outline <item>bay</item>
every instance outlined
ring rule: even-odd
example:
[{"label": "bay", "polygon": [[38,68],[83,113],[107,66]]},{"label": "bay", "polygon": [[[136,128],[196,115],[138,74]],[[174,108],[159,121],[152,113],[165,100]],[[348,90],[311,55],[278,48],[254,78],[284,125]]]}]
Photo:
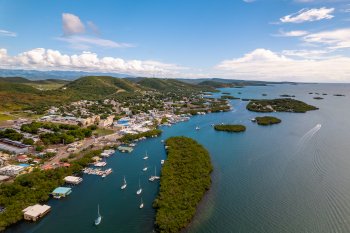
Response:
[{"label": "bay", "polygon": [[[293,113],[268,113],[283,120],[281,124],[266,127],[250,122],[251,118],[267,114],[249,112],[245,108],[247,101],[231,100],[233,108],[231,112],[210,114],[194,117],[189,121],[170,127],[162,127],[163,133],[161,137],[150,139],[140,142],[132,153],[128,154],[117,153],[107,160],[109,166],[115,171],[105,179],[85,174],[83,183],[73,188],[72,194],[65,199],[48,201],[52,208],[51,213],[37,223],[22,222],[10,228],[6,232],[14,233],[31,232],[41,233],[82,232],[152,232],[155,215],[152,205],[159,188],[158,183],[150,183],[147,178],[154,173],[154,166],[160,172],[160,160],[166,158],[164,146],[160,141],[172,136],[187,136],[195,139],[209,150],[214,167],[212,188],[206,195],[199,207],[196,215],[186,232],[228,232],[309,233],[350,232],[350,111],[349,107],[350,85],[344,84],[305,84],[293,85],[280,85],[237,88],[224,88],[221,92],[229,92],[235,96],[243,98],[275,98],[283,94],[295,95],[297,99],[316,106],[321,109],[303,114]],[[233,134],[215,131],[211,125],[220,123],[245,124],[248,130],[243,133]],[[140,197],[136,195],[139,179],[143,188],[142,197],[145,205],[144,209],[139,209]],[[103,222],[97,227],[93,226],[99,204]],[[141,172],[145,163],[142,156],[147,152],[150,157],[146,164],[149,168],[147,172]],[[308,92],[317,92],[325,99],[316,101]],[[124,174],[128,183],[127,189],[123,191],[120,188]],[[332,96],[339,93],[347,95],[343,97]],[[197,125],[201,130],[194,130]]]}]

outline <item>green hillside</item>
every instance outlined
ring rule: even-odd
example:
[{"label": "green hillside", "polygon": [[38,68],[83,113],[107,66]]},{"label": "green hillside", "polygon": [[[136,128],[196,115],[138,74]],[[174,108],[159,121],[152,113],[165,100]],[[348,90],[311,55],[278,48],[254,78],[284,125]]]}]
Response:
[{"label": "green hillside", "polygon": [[174,79],[169,79],[149,78],[142,78],[144,79],[140,79],[137,83],[142,86],[162,92],[182,92],[186,91],[186,92],[207,91],[211,91],[215,90],[211,87],[209,87],[198,85],[187,83]]},{"label": "green hillside", "polygon": [[137,85],[127,80],[108,76],[86,76],[88,77],[83,77],[69,83],[61,88],[60,89],[61,92],[69,96],[73,99],[96,99],[103,98],[107,96],[119,93],[128,92],[134,92],[142,89]]}]

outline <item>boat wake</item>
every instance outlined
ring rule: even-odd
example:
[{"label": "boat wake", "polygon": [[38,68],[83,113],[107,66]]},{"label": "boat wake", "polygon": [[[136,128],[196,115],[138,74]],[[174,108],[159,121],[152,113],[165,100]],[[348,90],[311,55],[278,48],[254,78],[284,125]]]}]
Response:
[{"label": "boat wake", "polygon": [[299,149],[305,144],[311,140],[316,133],[320,130],[322,126],[321,124],[317,124],[316,126],[311,129],[306,133],[305,133],[299,141],[298,143],[298,147]]}]

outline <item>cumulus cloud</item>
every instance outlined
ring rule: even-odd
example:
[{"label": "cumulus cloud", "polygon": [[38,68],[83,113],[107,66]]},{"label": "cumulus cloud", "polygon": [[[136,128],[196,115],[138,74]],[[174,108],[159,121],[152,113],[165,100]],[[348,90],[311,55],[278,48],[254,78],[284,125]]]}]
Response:
[{"label": "cumulus cloud", "polygon": [[37,48],[32,50],[21,53],[15,56],[9,56],[6,49],[0,49],[0,68],[13,69],[20,69],[53,70],[71,71],[104,72],[127,73],[137,75],[153,75],[162,76],[169,75],[169,76],[178,74],[179,70],[183,70],[187,69],[174,64],[163,63],[158,61],[148,60],[125,60],[120,58],[110,57],[104,57],[100,58],[96,53],[88,52],[82,52],[81,54],[67,55],[55,50],[41,48]]},{"label": "cumulus cloud", "polygon": [[81,21],[79,17],[73,14],[67,13],[63,13],[62,16],[62,24],[64,35],[68,36],[71,35],[80,34],[85,32],[85,27],[84,25]]},{"label": "cumulus cloud", "polygon": [[0,29],[0,36],[11,37],[15,37],[18,35],[16,33],[9,31]]},{"label": "cumulus cloud", "polygon": [[327,31],[324,31],[307,35],[303,39],[306,43],[310,43],[310,44],[327,46],[331,49],[335,49],[350,48],[350,28],[345,28],[341,29]]},{"label": "cumulus cloud", "polygon": [[280,81],[281,80],[308,82],[350,82],[350,58],[342,56],[333,57],[326,59],[296,59],[265,49],[258,49],[246,54],[243,57],[230,60],[223,61],[215,67],[219,71],[221,76],[233,77],[245,79],[259,79]]},{"label": "cumulus cloud", "polygon": [[317,21],[325,19],[331,19],[335,16],[332,15],[335,9],[333,8],[329,8],[323,7],[318,9],[317,8],[311,9],[307,9],[305,8],[299,11],[299,12],[284,16],[285,17],[280,18],[281,23],[299,23]]}]

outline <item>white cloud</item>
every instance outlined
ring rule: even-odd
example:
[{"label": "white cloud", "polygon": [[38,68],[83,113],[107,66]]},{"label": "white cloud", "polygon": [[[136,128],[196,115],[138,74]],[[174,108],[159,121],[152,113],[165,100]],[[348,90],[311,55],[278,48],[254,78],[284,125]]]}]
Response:
[{"label": "white cloud", "polygon": [[15,56],[9,56],[6,49],[0,49],[0,68],[15,69],[25,69],[48,70],[78,71],[97,72],[125,73],[137,75],[151,75],[164,76],[168,75],[170,76],[178,74],[180,70],[184,70],[187,68],[173,64],[163,63],[158,61],[148,60],[125,60],[120,58],[110,57],[105,57],[99,58],[96,53],[86,52],[82,52],[81,54],[69,55],[63,54],[56,50],[37,48],[32,50],[21,53]]},{"label": "white cloud", "polygon": [[0,36],[12,37],[16,37],[18,35],[16,33],[9,31],[0,29]]},{"label": "white cloud", "polygon": [[69,43],[71,48],[82,50],[89,50],[92,46],[96,46],[108,48],[121,48],[134,47],[136,46],[126,43],[121,43],[106,39],[99,38],[101,37],[95,37],[100,34],[98,27],[91,21],[88,21],[87,24],[88,28],[92,31],[95,36],[91,36],[86,35],[85,31],[85,26],[78,16],[68,13],[63,13],[62,16],[63,36],[56,38],[57,39]]},{"label": "white cloud", "polygon": [[221,76],[231,77],[245,79],[250,79],[259,80],[259,79],[279,81],[284,80],[290,81],[311,82],[350,82],[350,58],[342,56],[334,57],[326,59],[320,59],[316,60],[312,59],[295,59],[264,49],[257,49],[239,58],[223,61],[215,67],[220,73]]},{"label": "white cloud", "polygon": [[324,31],[317,33],[310,34],[304,37],[303,38],[304,42],[316,45],[324,45],[329,47],[327,48],[333,49],[350,48],[350,28],[342,28],[344,29],[340,29],[328,31]]},{"label": "white cloud", "polygon": [[283,55],[287,56],[300,58],[305,59],[323,59],[327,58],[325,56],[334,51],[332,50],[283,50],[282,53]]},{"label": "white cloud", "polygon": [[60,37],[56,39],[67,42],[71,44],[74,48],[88,49],[91,45],[109,48],[120,48],[133,47],[135,46],[130,44],[124,43],[120,43],[109,40],[99,38],[95,37],[83,36],[72,36],[68,37]]},{"label": "white cloud", "polygon": [[303,9],[296,13],[290,14],[279,19],[283,23],[299,23],[316,21],[326,19],[331,19],[335,16],[332,15],[335,9],[333,8],[329,8],[324,7],[317,9],[318,8],[310,9]]},{"label": "white cloud", "polygon": [[83,23],[81,21],[79,17],[73,14],[67,13],[63,13],[62,16],[62,23],[64,35],[71,35],[80,34],[85,32],[85,27]]},{"label": "white cloud", "polygon": [[273,36],[289,37],[300,37],[308,34],[309,33],[308,31],[298,30],[290,31],[286,32],[281,30],[281,31],[278,32],[280,33]]}]

